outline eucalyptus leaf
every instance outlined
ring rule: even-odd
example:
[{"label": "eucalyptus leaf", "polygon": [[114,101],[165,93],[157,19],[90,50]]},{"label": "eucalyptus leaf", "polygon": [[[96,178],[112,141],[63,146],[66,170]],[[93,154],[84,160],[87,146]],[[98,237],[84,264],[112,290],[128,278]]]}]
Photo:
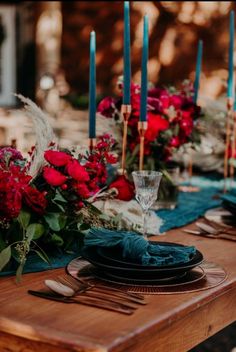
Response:
[{"label": "eucalyptus leaf", "polygon": [[2,270],[10,260],[11,256],[11,246],[9,246],[5,248],[0,252],[0,271],[2,271]]}]

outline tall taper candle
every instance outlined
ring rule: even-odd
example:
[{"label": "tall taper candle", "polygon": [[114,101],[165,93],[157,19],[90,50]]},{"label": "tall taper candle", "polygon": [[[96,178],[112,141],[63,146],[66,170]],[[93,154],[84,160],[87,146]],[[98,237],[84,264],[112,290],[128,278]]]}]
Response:
[{"label": "tall taper candle", "polygon": [[234,53],[234,13],[233,9],[230,13],[230,37],[229,50],[228,69],[228,80],[227,97],[229,98],[233,98],[234,94],[234,59],[233,61]]},{"label": "tall taper candle", "polygon": [[146,121],[147,109],[147,83],[148,85],[147,76],[147,72],[148,52],[148,16],[146,15],[144,16],[143,29],[143,40],[142,55],[141,76],[141,92],[140,121]]},{"label": "tall taper candle", "polygon": [[130,48],[130,8],[129,1],[125,1],[124,4],[124,80],[123,85],[124,83],[123,94],[123,104],[125,105],[129,105],[130,103],[130,93],[131,73],[131,69]]},{"label": "tall taper candle", "polygon": [[94,31],[93,30],[90,34],[90,57],[89,78],[89,138],[92,139],[92,138],[96,138],[96,35]]},{"label": "tall taper candle", "polygon": [[203,41],[201,40],[199,40],[198,45],[197,58],[196,65],[196,69],[194,85],[194,103],[197,104],[199,89],[200,82],[201,70],[202,59],[203,45]]}]

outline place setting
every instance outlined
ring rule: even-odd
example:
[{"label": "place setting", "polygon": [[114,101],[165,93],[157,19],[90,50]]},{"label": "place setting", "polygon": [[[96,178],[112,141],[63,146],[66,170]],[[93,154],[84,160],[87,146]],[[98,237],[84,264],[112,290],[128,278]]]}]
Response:
[{"label": "place setting", "polygon": [[148,210],[156,200],[161,177],[162,175],[157,172],[140,171],[133,173],[136,193],[136,198],[143,210],[143,233],[119,231],[113,231],[100,228],[93,229],[85,236],[81,256],[69,263],[66,270],[69,274],[75,278],[81,278],[96,286],[96,284],[117,287],[127,292],[136,292],[146,294],[164,294],[193,292],[210,288],[221,284],[227,277],[225,270],[216,264],[207,262],[201,252],[193,246],[186,246],[182,244],[148,240],[146,232],[146,214]]}]

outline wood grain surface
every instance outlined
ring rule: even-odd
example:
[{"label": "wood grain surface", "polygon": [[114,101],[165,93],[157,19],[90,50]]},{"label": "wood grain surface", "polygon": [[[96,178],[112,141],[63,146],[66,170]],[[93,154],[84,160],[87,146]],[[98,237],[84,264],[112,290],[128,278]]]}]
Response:
[{"label": "wood grain surface", "polygon": [[23,352],[39,351],[48,352],[60,351],[101,352],[183,352],[188,350],[231,323],[236,320],[236,243],[225,240],[214,240],[183,233],[180,229],[171,231],[165,236],[159,237],[161,241],[169,241],[196,246],[208,261],[213,261],[224,267],[228,273],[228,279],[220,286],[204,291],[185,294],[147,296],[148,306],[140,307],[131,317],[90,307],[79,305],[68,305],[61,303],[44,300],[27,294],[28,289],[36,290],[43,287],[43,280],[55,277],[64,271],[63,269],[23,275],[22,284],[15,284],[15,277],[0,278],[0,351]]}]

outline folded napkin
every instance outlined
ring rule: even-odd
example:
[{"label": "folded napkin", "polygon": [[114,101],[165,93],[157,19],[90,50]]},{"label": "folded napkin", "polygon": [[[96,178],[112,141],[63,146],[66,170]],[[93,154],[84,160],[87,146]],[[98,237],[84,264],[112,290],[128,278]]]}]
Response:
[{"label": "folded napkin", "polygon": [[121,249],[123,258],[135,260],[144,265],[153,265],[162,266],[174,264],[179,264],[188,262],[193,257],[196,252],[195,246],[183,246],[185,247],[174,245],[156,245],[152,244],[137,233],[131,232],[109,230],[102,228],[92,228],[84,239],[84,248],[89,247],[110,247],[119,246]]}]

